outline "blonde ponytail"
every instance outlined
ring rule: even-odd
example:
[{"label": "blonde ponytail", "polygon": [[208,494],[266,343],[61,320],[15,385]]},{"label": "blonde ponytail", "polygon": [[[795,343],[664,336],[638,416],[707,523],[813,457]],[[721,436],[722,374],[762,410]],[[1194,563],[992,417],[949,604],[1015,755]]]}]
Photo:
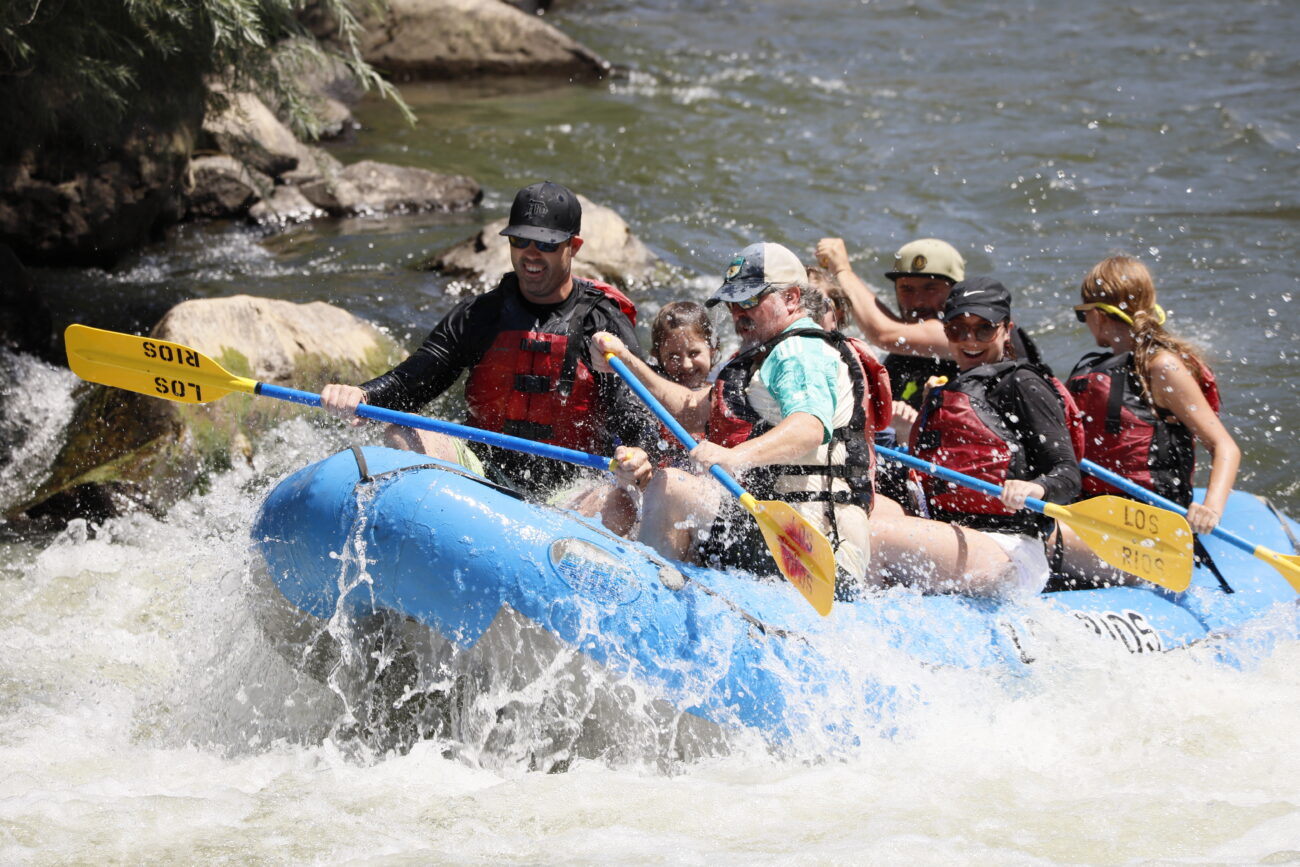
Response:
[{"label": "blonde ponytail", "polygon": [[1145,399],[1154,405],[1150,366],[1154,357],[1162,351],[1173,352],[1185,363],[1201,387],[1205,386],[1206,366],[1202,352],[1193,344],[1166,331],[1164,327],[1166,313],[1156,301],[1156,292],[1150,272],[1142,262],[1129,256],[1112,256],[1095,265],[1084,278],[1081,288],[1084,303],[1105,303],[1123,312],[1118,316],[1130,325],[1134,342],[1133,352],[1135,368]]}]

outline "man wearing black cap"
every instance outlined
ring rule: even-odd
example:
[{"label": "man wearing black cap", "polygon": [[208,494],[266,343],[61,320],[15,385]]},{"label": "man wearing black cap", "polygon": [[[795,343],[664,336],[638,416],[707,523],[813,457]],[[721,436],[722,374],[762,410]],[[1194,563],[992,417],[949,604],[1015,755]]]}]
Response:
[{"label": "man wearing black cap", "polygon": [[[572,258],[581,249],[581,206],[575,194],[564,186],[547,181],[524,187],[515,197],[507,227],[499,234],[508,237],[513,268],[493,291],[460,302],[434,328],[417,351],[391,371],[359,386],[332,384],[322,390],[322,406],[341,416],[354,418],[359,402],[406,411],[417,411],[469,372],[465,390],[470,425],[574,449],[618,456],[616,443],[638,443],[650,428],[643,409],[614,375],[592,371],[588,338],[598,331],[614,332],[639,354],[633,303],[611,286],[573,277]],[[551,491],[576,480],[576,467],[474,444],[430,432],[389,425],[384,434],[387,444],[459,461],[498,480],[534,492]],[[649,467],[639,467],[634,481],[642,486],[648,478]]]},{"label": "man wearing black cap", "polygon": [[930,475],[922,475],[924,512],[931,518],[899,517],[873,522],[873,543],[889,578],[936,591],[952,590],[987,595],[1041,592],[1051,574],[1043,542],[1054,528],[1051,519],[1023,508],[1028,496],[1059,504],[1071,503],[1081,490],[1075,440],[1067,415],[1071,406],[1053,383],[1029,340],[1016,341],[1009,291],[997,280],[977,276],[954,285],[940,316],[958,372],[954,378],[927,391],[908,445],[914,456],[984,480],[1001,488],[999,497],[975,492]]}]

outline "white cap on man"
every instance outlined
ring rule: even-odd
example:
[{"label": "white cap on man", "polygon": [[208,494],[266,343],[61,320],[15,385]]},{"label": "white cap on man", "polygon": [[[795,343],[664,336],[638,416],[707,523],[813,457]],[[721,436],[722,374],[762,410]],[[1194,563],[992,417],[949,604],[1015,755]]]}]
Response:
[{"label": "white cap on man", "polygon": [[706,303],[706,306],[745,301],[772,289],[783,289],[795,284],[806,285],[807,279],[806,269],[795,254],[782,245],[771,243],[755,243],[741,250],[732,260],[725,274],[723,284]]}]

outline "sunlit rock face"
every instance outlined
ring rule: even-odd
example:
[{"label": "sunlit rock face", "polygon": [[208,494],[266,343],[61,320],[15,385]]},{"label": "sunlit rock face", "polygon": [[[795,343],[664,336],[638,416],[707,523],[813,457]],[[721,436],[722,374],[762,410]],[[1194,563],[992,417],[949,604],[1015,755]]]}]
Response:
[{"label": "sunlit rock face", "polygon": [[[209,474],[251,458],[259,434],[291,415],[316,410],[237,392],[207,403],[179,403],[100,385],[88,385],[81,393],[65,442],[48,478],[28,501],[11,510],[10,517],[63,522],[74,517],[101,518],[139,507],[158,512],[204,484]],[[398,356],[395,344],[375,326],[325,302],[302,304],[247,296],[185,301],[168,312],[154,329],[151,337],[180,344],[208,356],[235,376],[316,391],[327,382],[361,382],[389,368]]]},{"label": "sunlit rock face", "polygon": [[371,22],[361,48],[366,61],[399,79],[454,79],[483,75],[551,75],[573,79],[597,79],[606,75],[610,67],[605,60],[537,16],[505,3],[476,0],[391,0],[386,17]]},{"label": "sunlit rock face", "polygon": [[481,200],[482,190],[472,178],[365,160],[347,166],[323,149],[301,143],[278,117],[257,97],[246,93],[230,94],[226,107],[204,119],[202,144],[220,154],[197,156],[190,164],[186,211],[191,218],[248,218],[260,224],[275,227],[325,217],[425,211],[451,211],[467,209]]}]

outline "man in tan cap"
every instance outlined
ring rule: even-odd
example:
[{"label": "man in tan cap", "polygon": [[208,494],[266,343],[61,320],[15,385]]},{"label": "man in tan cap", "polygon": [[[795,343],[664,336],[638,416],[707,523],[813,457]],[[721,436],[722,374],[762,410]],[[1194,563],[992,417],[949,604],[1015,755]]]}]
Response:
[{"label": "man in tan cap", "polygon": [[843,239],[823,237],[815,250],[819,262],[836,276],[848,295],[854,316],[868,340],[889,353],[885,365],[890,373],[894,399],[914,408],[919,406],[924,385],[930,376],[951,376],[956,372],[941,322],[938,318],[952,286],[965,278],[965,262],[955,248],[941,240],[929,238],[912,241],[902,246],[895,255],[894,267],[884,275],[893,282],[899,310],[897,314],[880,302],[872,288],[853,272]]},{"label": "man in tan cap", "polygon": [[[923,397],[926,383],[932,377],[954,377],[958,371],[939,317],[953,285],[965,279],[965,261],[957,250],[945,241],[927,237],[906,243],[895,254],[893,269],[884,274],[894,283],[898,309],[897,315],[881,302],[871,287],[854,273],[842,238],[822,238],[816,246],[817,261],[838,279],[848,298],[855,318],[868,341],[889,353],[883,362],[889,374],[894,404],[894,426],[898,440],[905,442]],[[901,502],[905,494],[897,464],[885,463],[877,477],[878,491],[888,497]]]}]

